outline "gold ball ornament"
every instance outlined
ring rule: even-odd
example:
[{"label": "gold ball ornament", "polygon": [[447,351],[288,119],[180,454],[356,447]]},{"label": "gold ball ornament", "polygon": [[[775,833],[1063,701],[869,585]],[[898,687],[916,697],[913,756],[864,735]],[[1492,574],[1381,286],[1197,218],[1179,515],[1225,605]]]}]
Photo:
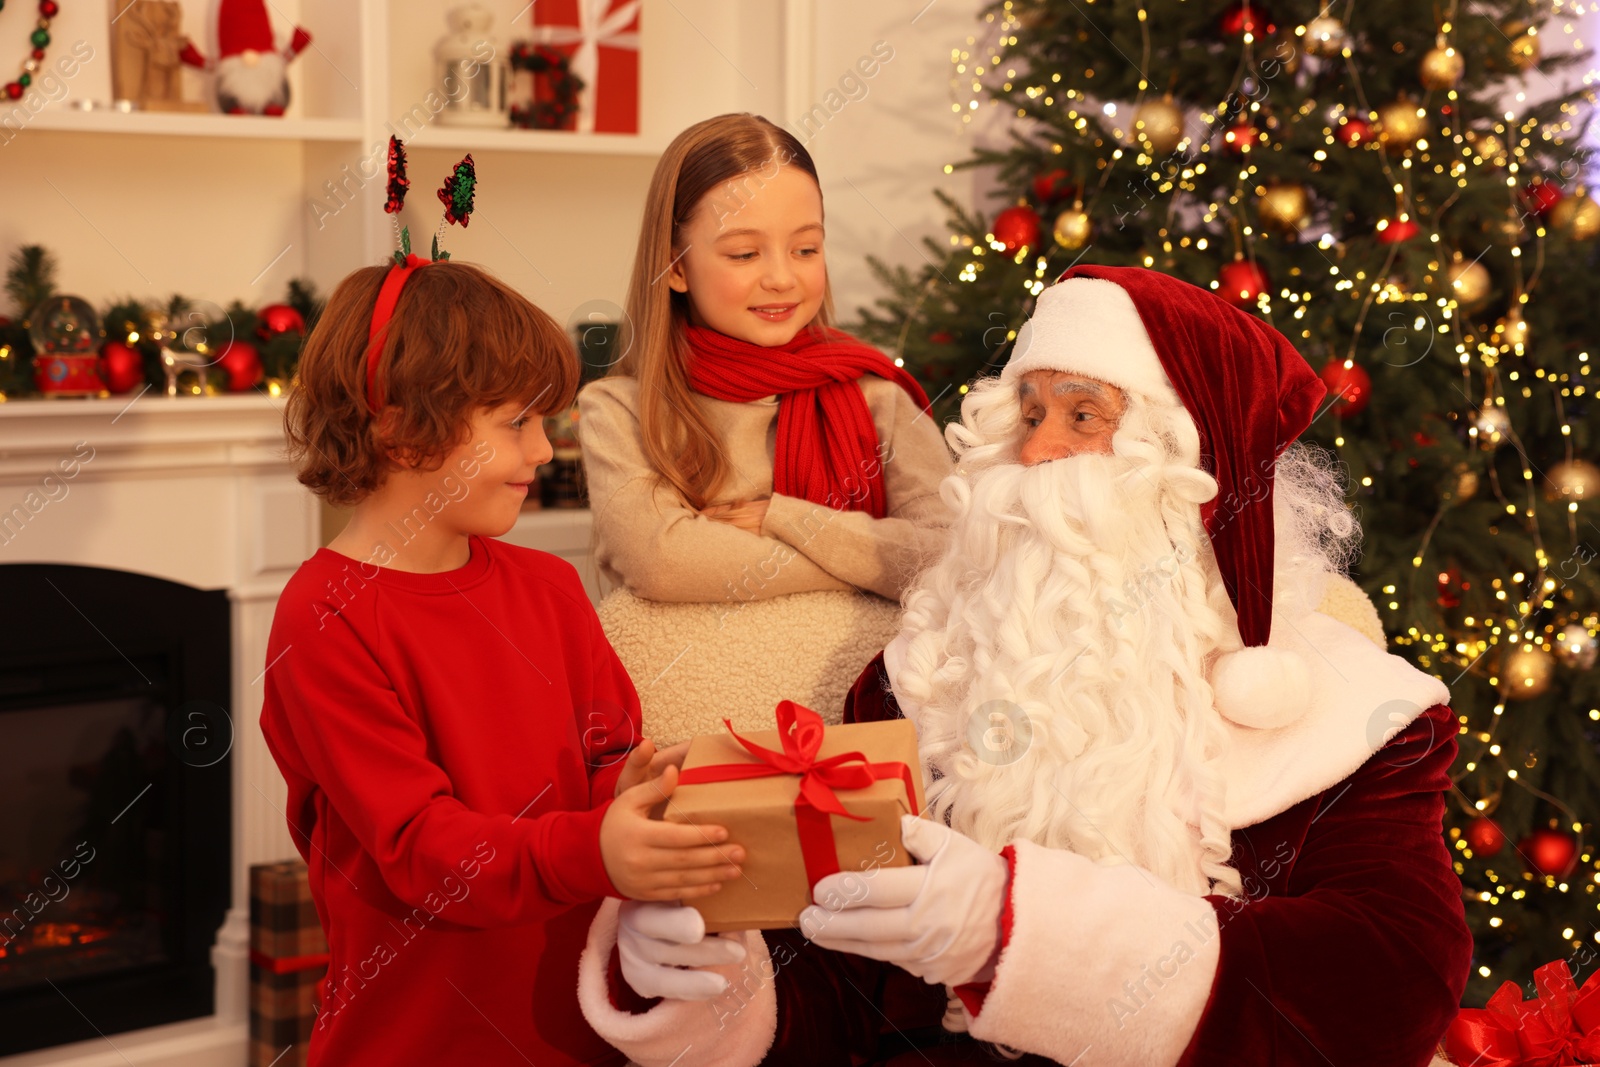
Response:
[{"label": "gold ball ornament", "polygon": [[1537,26],[1519,22],[1512,22],[1501,27],[1503,33],[1511,42],[1508,48],[1508,58],[1512,66],[1519,70],[1526,71],[1537,65],[1541,57]]},{"label": "gold ball ornament", "polygon": [[1313,19],[1306,24],[1303,39],[1306,51],[1315,56],[1338,56],[1349,42],[1348,33],[1340,18],[1324,15]]},{"label": "gold ball ornament", "polygon": [[1506,655],[1501,672],[1501,681],[1507,685],[1507,696],[1513,700],[1528,700],[1542,695],[1548,690],[1554,670],[1554,658],[1541,648],[1529,643],[1512,648]]},{"label": "gold ball ornament", "polygon": [[1425,124],[1421,110],[1415,102],[1406,98],[1401,98],[1384,105],[1378,109],[1379,129],[1379,140],[1388,151],[1398,153],[1413,147],[1425,131]]},{"label": "gold ball ornament", "polygon": [[1475,260],[1467,260],[1458,254],[1448,268],[1447,274],[1455,300],[1462,309],[1469,312],[1479,309],[1487,302],[1491,291],[1491,280],[1488,270]]},{"label": "gold ball ornament", "polygon": [[1505,145],[1500,136],[1492,132],[1467,131],[1466,139],[1481,161],[1498,165],[1504,165],[1508,159]]},{"label": "gold ball ornament", "polygon": [[1480,483],[1479,475],[1466,462],[1459,462],[1454,466],[1452,471],[1454,478],[1453,483],[1447,491],[1447,499],[1459,504],[1472,498],[1478,490]]},{"label": "gold ball ornament", "polygon": [[1259,217],[1263,226],[1286,232],[1297,232],[1304,229],[1310,222],[1310,200],[1306,187],[1298,183],[1274,183],[1264,188],[1259,197],[1258,206]]},{"label": "gold ball ornament", "polygon": [[1142,136],[1155,155],[1166,155],[1172,152],[1182,140],[1184,127],[1184,117],[1182,109],[1168,96],[1158,100],[1150,100],[1142,104],[1134,114],[1131,135],[1136,142]]},{"label": "gold ball ornament", "polygon": [[1576,670],[1587,670],[1593,667],[1600,656],[1600,641],[1581,624],[1573,623],[1563,628],[1553,645],[1554,655],[1564,668]]},{"label": "gold ball ornament", "polygon": [[1077,250],[1088,244],[1093,232],[1093,223],[1088,213],[1082,210],[1081,205],[1076,205],[1059,213],[1053,224],[1053,236],[1058,245],[1067,250]]},{"label": "gold ball ornament", "polygon": [[1551,210],[1549,217],[1552,226],[1576,241],[1589,241],[1600,235],[1600,205],[1583,190],[1561,199]]},{"label": "gold ball ornament", "polygon": [[1508,439],[1510,431],[1510,420],[1504,409],[1487,403],[1479,412],[1473,422],[1473,428],[1476,432],[1476,439],[1481,446],[1488,448],[1496,448]]},{"label": "gold ball ornament", "polygon": [[1582,458],[1556,463],[1545,472],[1545,497],[1552,502],[1579,502],[1600,499],[1600,468]]},{"label": "gold ball ornament", "polygon": [[1530,340],[1530,331],[1519,307],[1514,307],[1496,322],[1494,337],[1497,344],[1514,350],[1525,351]]},{"label": "gold ball ornament", "polygon": [[1419,79],[1424,87],[1431,90],[1447,90],[1455,88],[1460,82],[1464,72],[1464,59],[1454,48],[1447,45],[1439,45],[1425,54],[1419,68]]}]

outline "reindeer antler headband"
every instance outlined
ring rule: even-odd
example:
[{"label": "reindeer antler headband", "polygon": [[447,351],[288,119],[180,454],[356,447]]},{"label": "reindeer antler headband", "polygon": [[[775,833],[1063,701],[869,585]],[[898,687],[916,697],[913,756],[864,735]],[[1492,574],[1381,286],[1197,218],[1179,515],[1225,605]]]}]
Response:
[{"label": "reindeer antler headband", "polygon": [[366,359],[366,396],[370,410],[375,415],[382,411],[383,401],[377,374],[387,328],[404,285],[414,271],[424,266],[449,259],[449,253],[440,249],[440,240],[449,222],[467,227],[473,208],[477,180],[470,153],[454,167],[437,194],[447,208],[433,239],[431,260],[412,255],[409,228],[401,226],[399,216],[409,186],[403,142],[391,135],[388,151],[385,212],[393,216],[397,245],[392,264],[378,294],[371,321]]}]

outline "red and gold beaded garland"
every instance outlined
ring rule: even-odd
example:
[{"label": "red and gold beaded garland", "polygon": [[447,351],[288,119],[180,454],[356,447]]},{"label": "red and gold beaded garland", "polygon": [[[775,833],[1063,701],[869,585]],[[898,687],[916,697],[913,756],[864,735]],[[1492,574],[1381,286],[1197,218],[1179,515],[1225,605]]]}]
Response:
[{"label": "red and gold beaded garland", "polygon": [[[49,28],[51,21],[58,13],[59,6],[56,0],[40,0],[38,5],[39,17],[36,26],[30,37],[32,48],[29,58],[24,62],[22,71],[16,79],[5,83],[4,92],[7,99],[18,100],[31,83],[33,75],[40,67],[45,57],[45,50],[50,42]],[[4,7],[4,0],[0,0],[0,8]]]}]

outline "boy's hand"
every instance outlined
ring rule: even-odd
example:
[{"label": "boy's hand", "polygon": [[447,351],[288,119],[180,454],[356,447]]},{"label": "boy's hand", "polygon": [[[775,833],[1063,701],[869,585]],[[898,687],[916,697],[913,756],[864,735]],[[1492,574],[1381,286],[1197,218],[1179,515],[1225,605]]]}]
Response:
[{"label": "boy's hand", "polygon": [[619,796],[628,789],[642,782],[650,781],[660,776],[669,764],[680,769],[688,751],[689,741],[658,751],[652,741],[646,739],[628,755],[624,768],[618,778],[614,795]]},{"label": "boy's hand", "polygon": [[650,808],[672,795],[677,786],[678,768],[668,762],[659,777],[631,786],[614,800],[604,816],[600,832],[601,853],[606,871],[620,895],[635,900],[682,900],[709,895],[720,889],[723,882],[739,876],[744,852],[738,845],[727,845],[727,831],[724,827],[684,825],[649,819]]}]

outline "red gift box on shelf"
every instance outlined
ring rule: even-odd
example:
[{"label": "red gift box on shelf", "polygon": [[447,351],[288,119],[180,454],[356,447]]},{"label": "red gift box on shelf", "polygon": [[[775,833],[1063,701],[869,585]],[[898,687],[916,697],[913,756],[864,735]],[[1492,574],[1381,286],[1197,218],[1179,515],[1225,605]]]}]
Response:
[{"label": "red gift box on shelf", "polygon": [[250,1036],[249,1059],[250,1067],[294,1067],[306,1064],[310,1037],[316,1014],[315,993],[329,966],[329,950],[309,888],[308,871],[303,861],[291,861],[251,866]]},{"label": "red gift box on shelf", "polygon": [[570,57],[570,71],[584,83],[579,95],[576,131],[631,134],[639,133],[639,31],[640,0],[539,0],[533,11],[536,43],[556,49]]},{"label": "red gift box on shelf", "polygon": [[1574,982],[1565,961],[1553,961],[1533,972],[1537,997],[1524,1003],[1519,985],[1506,981],[1482,1009],[1463,1009],[1446,1032],[1443,1053],[1455,1064],[1479,1067],[1593,1067],[1600,1062],[1600,984],[1592,973],[1580,989]]}]

